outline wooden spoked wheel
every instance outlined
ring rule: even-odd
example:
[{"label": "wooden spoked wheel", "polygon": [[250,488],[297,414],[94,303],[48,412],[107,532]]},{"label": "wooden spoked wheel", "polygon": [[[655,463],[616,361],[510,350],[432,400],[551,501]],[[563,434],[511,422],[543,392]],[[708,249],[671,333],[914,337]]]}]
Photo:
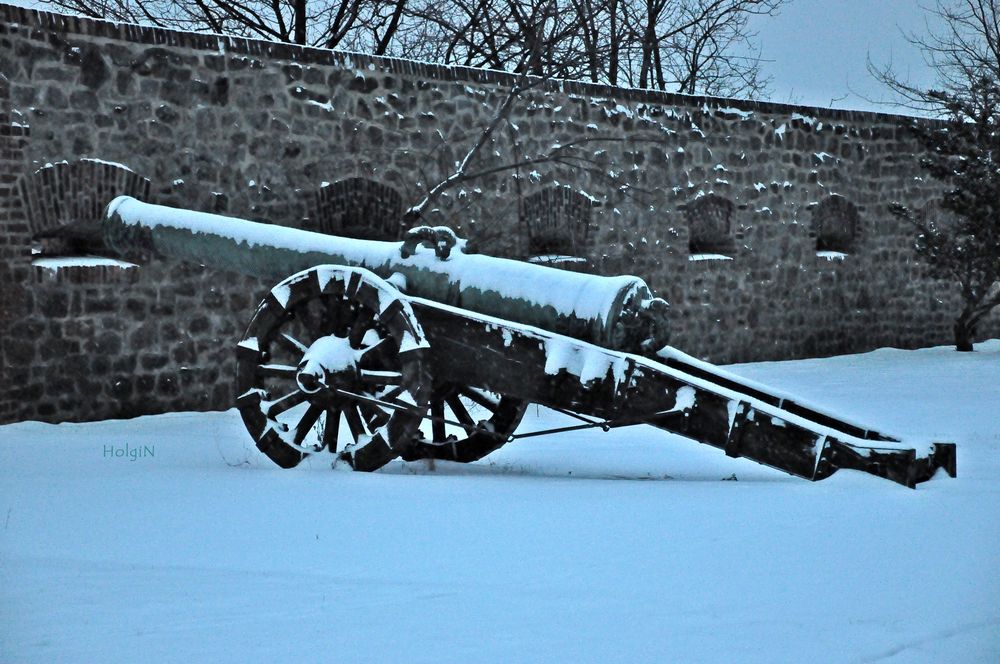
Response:
[{"label": "wooden spoked wheel", "polygon": [[356,470],[373,471],[396,457],[413,441],[433,388],[426,367],[429,348],[421,328],[410,307],[395,288],[367,270],[334,266],[318,266],[287,278],[272,289],[257,310],[237,350],[237,404],[245,424],[260,450],[281,467],[292,468],[308,455],[322,452],[335,454],[334,461],[346,460]]},{"label": "wooden spoked wheel", "polygon": [[529,402],[515,398],[452,383],[441,383],[434,386],[430,400],[429,421],[425,421],[413,444],[402,456],[407,460],[426,458],[462,462],[477,461],[505,444],[520,422]]}]

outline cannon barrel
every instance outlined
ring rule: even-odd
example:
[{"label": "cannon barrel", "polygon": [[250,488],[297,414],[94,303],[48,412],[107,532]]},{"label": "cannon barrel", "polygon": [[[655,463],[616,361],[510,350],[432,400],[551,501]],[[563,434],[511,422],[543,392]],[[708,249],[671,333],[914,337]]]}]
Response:
[{"label": "cannon barrel", "polygon": [[145,203],[123,195],[109,203],[100,232],[104,245],[121,254],[148,253],[275,281],[315,265],[332,264],[366,268],[400,286],[409,295],[532,326],[611,348],[631,352],[654,351],[667,343],[666,302],[655,297],[644,281],[636,276],[605,277],[572,272],[502,258],[466,253],[464,244],[446,229],[416,228],[404,243],[358,240],[217,215]]}]

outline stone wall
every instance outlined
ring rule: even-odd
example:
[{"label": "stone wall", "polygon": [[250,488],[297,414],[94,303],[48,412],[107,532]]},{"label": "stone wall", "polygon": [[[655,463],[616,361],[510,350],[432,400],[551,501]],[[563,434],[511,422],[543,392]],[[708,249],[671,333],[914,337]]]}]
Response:
[{"label": "stone wall", "polygon": [[[233,346],[267,283],[158,260],[134,268],[113,263],[56,270],[31,264],[41,256],[87,252],[88,247],[32,236],[54,227],[83,221],[119,192],[153,202],[357,237],[398,237],[401,210],[421,199],[428,185],[452,172],[515,80],[510,75],[231,38],[121,25],[0,5],[0,367],[0,419],[84,420],[183,409],[224,409],[232,402]],[[527,259],[538,254],[570,254],[595,273],[637,273],[672,303],[675,346],[720,363],[948,343],[956,299],[949,285],[929,281],[913,258],[911,230],[886,212],[893,199],[921,208],[933,198],[933,186],[922,179],[901,117],[626,90],[583,83],[550,81],[526,92],[475,167],[485,169],[576,143],[586,155],[585,162],[544,161],[522,169],[498,171],[450,191],[425,218],[476,240],[484,252]],[[1000,333],[996,316],[982,332]]]}]

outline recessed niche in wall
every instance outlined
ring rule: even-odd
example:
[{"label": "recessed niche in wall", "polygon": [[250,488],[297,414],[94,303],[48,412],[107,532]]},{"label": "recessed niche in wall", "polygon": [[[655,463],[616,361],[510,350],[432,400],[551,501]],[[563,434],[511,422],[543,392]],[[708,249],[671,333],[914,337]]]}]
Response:
[{"label": "recessed niche in wall", "polygon": [[817,256],[832,260],[838,260],[855,251],[860,219],[857,207],[841,195],[834,194],[828,197],[813,208],[812,215],[813,229],[816,235],[816,246]]},{"label": "recessed niche in wall", "polygon": [[402,226],[403,203],[400,194],[390,186],[370,179],[355,177],[332,183],[324,183],[317,194],[316,205],[316,219],[319,232],[365,240],[399,240],[405,230]]},{"label": "recessed niche in wall", "polygon": [[733,236],[733,219],[735,206],[731,201],[714,194],[709,194],[696,199],[685,206],[684,213],[689,229],[689,252],[691,261],[716,260],[732,260],[732,256],[735,252],[735,242]]},{"label": "recessed niche in wall", "polygon": [[567,186],[556,186],[539,191],[524,198],[522,205],[522,217],[527,231],[528,243],[527,257],[530,262],[573,270],[584,270],[590,265],[587,259],[587,241],[594,208],[600,205],[597,201]]},{"label": "recessed niche in wall", "polygon": [[36,236],[56,229],[98,221],[103,217],[106,207],[117,195],[130,195],[143,200],[148,200],[151,182],[123,164],[92,158],[84,158],[70,162],[65,160],[46,164],[22,178],[19,187],[32,234]]},{"label": "recessed niche in wall", "polygon": [[138,279],[138,265],[106,255],[109,250],[103,244],[99,232],[95,232],[104,216],[107,205],[117,196],[128,195],[144,200],[149,199],[150,181],[123,164],[96,158],[84,158],[70,162],[65,160],[46,164],[23,177],[18,186],[33,239],[31,255],[35,279],[41,282],[48,281],[86,283],[129,283]]}]

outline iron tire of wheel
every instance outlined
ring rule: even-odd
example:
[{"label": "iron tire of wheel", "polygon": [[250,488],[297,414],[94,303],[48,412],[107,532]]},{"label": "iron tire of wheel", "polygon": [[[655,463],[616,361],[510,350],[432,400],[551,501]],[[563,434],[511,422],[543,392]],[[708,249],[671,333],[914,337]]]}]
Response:
[{"label": "iron tire of wheel", "polygon": [[[429,345],[410,305],[394,287],[368,270],[323,264],[288,277],[273,288],[258,307],[237,349],[237,406],[246,427],[260,451],[282,468],[294,468],[308,455],[325,449],[360,471],[374,471],[395,458],[412,443],[431,393],[432,382],[428,371]],[[408,410],[381,408],[371,402],[343,397],[336,382],[308,394],[299,379],[306,352],[322,337],[341,337],[360,356],[358,373],[391,376],[392,385],[366,385],[366,396],[409,406]],[[280,419],[291,404],[302,409],[306,412],[293,428]],[[307,429],[313,428],[322,416],[323,430],[316,445],[303,445]],[[353,442],[337,450],[341,417],[348,423]],[[365,392],[353,383],[348,386],[355,394]],[[277,356],[291,359],[275,365]],[[298,339],[288,332],[292,330],[307,339]],[[292,365],[297,352],[302,362]],[[370,357],[375,364],[363,368]],[[281,395],[272,392],[279,384]]]}]

